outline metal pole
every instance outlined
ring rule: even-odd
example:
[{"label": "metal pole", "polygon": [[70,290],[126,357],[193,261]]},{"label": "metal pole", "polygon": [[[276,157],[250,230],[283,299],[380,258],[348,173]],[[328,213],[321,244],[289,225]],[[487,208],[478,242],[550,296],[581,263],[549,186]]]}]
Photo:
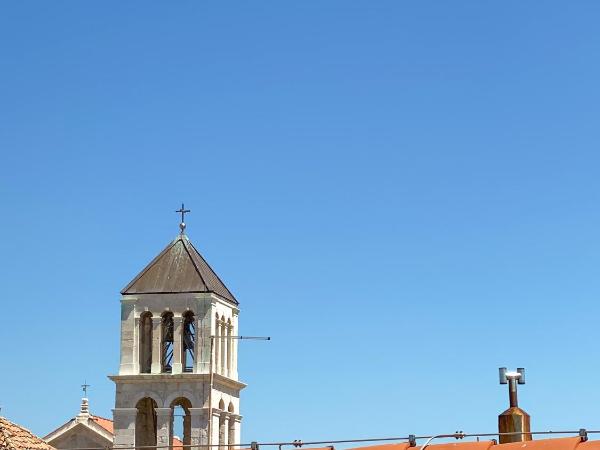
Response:
[{"label": "metal pole", "polygon": [[509,384],[509,398],[510,406],[511,408],[516,407],[518,407],[517,386],[517,380],[518,379],[511,377],[507,380],[509,381],[508,386]]},{"label": "metal pole", "polygon": [[212,394],[214,383],[214,369],[213,365],[214,355],[214,344],[215,338],[219,339],[223,338],[228,339],[251,340],[270,340],[270,337],[254,336],[216,336],[211,334],[210,339],[210,352],[209,375],[209,388],[208,403],[209,401],[208,412],[209,415],[208,420],[208,449],[212,448],[212,433],[213,429],[212,422]]}]

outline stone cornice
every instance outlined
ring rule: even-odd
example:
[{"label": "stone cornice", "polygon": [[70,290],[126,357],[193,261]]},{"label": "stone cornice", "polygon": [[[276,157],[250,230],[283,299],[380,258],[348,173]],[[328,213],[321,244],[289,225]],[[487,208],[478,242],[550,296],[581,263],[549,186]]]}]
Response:
[{"label": "stone cornice", "polygon": [[[196,381],[210,382],[210,375],[206,373],[197,374],[193,373],[185,373],[177,374],[161,373],[159,374],[146,374],[124,375],[109,375],[108,378],[116,383],[144,383],[160,381],[198,382]],[[225,386],[233,389],[240,390],[246,387],[247,385],[239,381],[234,380],[219,374],[215,373],[213,375],[214,379],[213,382],[215,386]]]}]

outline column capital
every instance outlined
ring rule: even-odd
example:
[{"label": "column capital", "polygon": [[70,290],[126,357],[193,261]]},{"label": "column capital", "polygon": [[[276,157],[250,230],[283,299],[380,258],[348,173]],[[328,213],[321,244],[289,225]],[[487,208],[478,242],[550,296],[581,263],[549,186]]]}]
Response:
[{"label": "column capital", "polygon": [[188,408],[188,411],[191,416],[198,416],[207,415],[208,413],[208,409],[210,409],[206,407],[203,407],[199,408]]},{"label": "column capital", "polygon": [[137,414],[138,410],[137,408],[114,408],[113,410],[112,408],[113,415],[130,415]]},{"label": "column capital", "polygon": [[154,408],[157,415],[158,416],[162,416],[169,415],[172,413],[172,409],[167,407],[168,408],[161,407],[157,407],[155,408]]}]

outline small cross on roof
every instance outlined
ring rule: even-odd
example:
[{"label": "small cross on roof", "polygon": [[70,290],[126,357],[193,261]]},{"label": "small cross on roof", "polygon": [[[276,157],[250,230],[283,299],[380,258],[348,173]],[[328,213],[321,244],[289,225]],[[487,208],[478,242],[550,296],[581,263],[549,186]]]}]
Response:
[{"label": "small cross on roof", "polygon": [[184,204],[183,202],[180,209],[175,211],[177,213],[181,213],[181,222],[179,226],[180,226],[181,234],[183,234],[186,226],[185,223],[185,214],[191,212],[191,210],[187,209],[185,209]]}]

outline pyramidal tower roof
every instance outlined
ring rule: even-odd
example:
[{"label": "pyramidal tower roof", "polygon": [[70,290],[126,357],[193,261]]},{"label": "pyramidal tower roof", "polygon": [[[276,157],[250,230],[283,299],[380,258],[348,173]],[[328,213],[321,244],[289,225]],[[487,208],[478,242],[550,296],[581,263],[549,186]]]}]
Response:
[{"label": "pyramidal tower roof", "polygon": [[184,233],[178,236],[133,279],[120,293],[124,295],[131,294],[157,294],[180,293],[213,293],[237,305],[238,303],[236,299],[193,245]]}]

